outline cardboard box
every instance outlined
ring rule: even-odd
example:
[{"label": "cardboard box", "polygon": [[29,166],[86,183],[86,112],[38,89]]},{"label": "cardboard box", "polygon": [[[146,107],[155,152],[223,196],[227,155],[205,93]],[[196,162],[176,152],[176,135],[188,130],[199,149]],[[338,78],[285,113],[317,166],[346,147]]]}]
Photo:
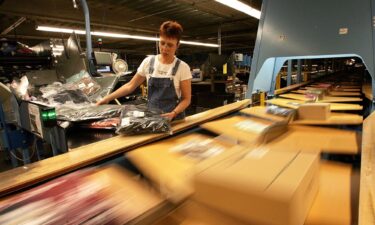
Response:
[{"label": "cardboard box", "polygon": [[306,103],[308,104],[304,104],[300,105],[297,111],[297,116],[299,120],[326,120],[329,118],[330,114],[330,104],[326,103]]},{"label": "cardboard box", "polygon": [[[224,154],[224,155],[233,153],[225,153],[226,150],[231,148],[234,144],[229,144],[223,141],[216,140],[213,138],[205,135],[192,133],[192,134],[182,135],[164,140],[156,143],[141,147],[127,153],[127,156],[143,174],[153,182],[155,186],[163,195],[174,203],[178,203],[185,199],[193,193],[193,189],[191,180],[194,174],[194,166],[208,160],[207,158],[214,158]],[[194,147],[193,155],[188,156],[190,154],[184,150]],[[196,154],[206,154],[205,149],[207,149],[211,155],[203,155],[204,158]]]},{"label": "cardboard box", "polygon": [[197,173],[194,180],[195,190],[194,199],[213,208],[251,224],[284,225],[300,225],[304,223],[318,189],[318,170],[319,154],[296,152],[289,152],[269,151],[260,149],[256,149],[244,154],[242,153],[217,162],[209,167],[202,170],[197,167]]}]

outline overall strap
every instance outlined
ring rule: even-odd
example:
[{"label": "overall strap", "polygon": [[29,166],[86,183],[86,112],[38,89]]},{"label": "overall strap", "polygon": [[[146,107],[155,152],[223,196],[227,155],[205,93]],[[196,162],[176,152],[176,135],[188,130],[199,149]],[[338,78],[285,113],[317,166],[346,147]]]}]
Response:
[{"label": "overall strap", "polygon": [[182,60],[178,59],[177,60],[174,67],[173,66],[172,72],[172,76],[176,76],[175,75],[177,72],[179,66],[181,62],[181,61]]},{"label": "overall strap", "polygon": [[155,56],[151,56],[150,62],[149,65],[149,74],[153,74],[155,65],[154,66],[155,62]]}]

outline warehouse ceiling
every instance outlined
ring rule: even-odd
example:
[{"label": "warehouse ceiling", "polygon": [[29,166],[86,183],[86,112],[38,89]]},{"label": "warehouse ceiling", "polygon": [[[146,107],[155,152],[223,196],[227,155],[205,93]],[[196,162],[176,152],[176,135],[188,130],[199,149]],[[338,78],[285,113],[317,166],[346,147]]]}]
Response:
[{"label": "warehouse ceiling", "polygon": [[[229,53],[234,51],[246,53],[252,53],[254,47],[258,23],[257,19],[223,5],[213,0],[87,0],[90,12],[92,30],[101,31],[152,36],[156,36],[160,24],[167,20],[175,20],[181,23],[184,28],[183,40],[213,43],[218,43],[218,31],[221,30],[222,53]],[[42,25],[78,29],[84,29],[84,19],[82,8],[75,9],[71,0],[0,0],[0,38],[16,39],[21,42],[32,46],[50,38],[67,38],[69,34],[54,33],[35,30],[37,25]],[[119,39],[103,37],[102,50],[114,50],[134,54],[155,54],[156,43],[148,41],[142,41],[130,39]],[[188,45],[181,45],[179,52],[185,54],[200,52],[218,52],[218,48],[199,47]],[[261,0],[241,0],[247,4],[260,10],[261,6]],[[95,36],[93,40],[93,47],[98,48],[97,40],[99,37]],[[81,36],[81,44],[85,46],[85,38]]]}]

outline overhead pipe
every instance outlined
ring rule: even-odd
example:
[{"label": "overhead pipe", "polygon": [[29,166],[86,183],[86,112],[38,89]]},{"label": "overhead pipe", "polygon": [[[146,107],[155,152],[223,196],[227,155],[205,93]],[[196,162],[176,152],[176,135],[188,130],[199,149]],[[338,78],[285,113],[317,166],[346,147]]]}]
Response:
[{"label": "overhead pipe", "polygon": [[[79,0],[82,6],[83,11],[85,19],[86,40],[86,55],[88,62],[88,71],[91,75],[95,75],[96,73],[96,71],[93,58],[92,43],[91,35],[90,22],[90,17],[88,5],[86,0]],[[72,0],[74,8],[78,8],[77,5],[76,0]]]}]

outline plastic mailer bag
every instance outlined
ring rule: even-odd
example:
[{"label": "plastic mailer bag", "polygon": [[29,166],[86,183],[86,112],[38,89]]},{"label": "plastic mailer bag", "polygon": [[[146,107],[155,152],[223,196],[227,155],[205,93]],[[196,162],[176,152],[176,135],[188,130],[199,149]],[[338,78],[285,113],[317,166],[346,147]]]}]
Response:
[{"label": "plastic mailer bag", "polygon": [[78,104],[74,105],[65,105],[57,106],[56,108],[57,120],[73,121],[71,122],[90,120],[97,119],[102,119],[116,117],[120,117],[123,107],[124,106],[114,105],[99,105],[99,106],[88,104]]},{"label": "plastic mailer bag", "polygon": [[116,131],[116,133],[121,134],[134,135],[138,134],[155,133],[162,133],[171,131],[170,122],[168,119],[160,116],[161,111],[154,110],[150,110],[145,106],[125,105],[121,117],[121,121],[119,126]]}]

